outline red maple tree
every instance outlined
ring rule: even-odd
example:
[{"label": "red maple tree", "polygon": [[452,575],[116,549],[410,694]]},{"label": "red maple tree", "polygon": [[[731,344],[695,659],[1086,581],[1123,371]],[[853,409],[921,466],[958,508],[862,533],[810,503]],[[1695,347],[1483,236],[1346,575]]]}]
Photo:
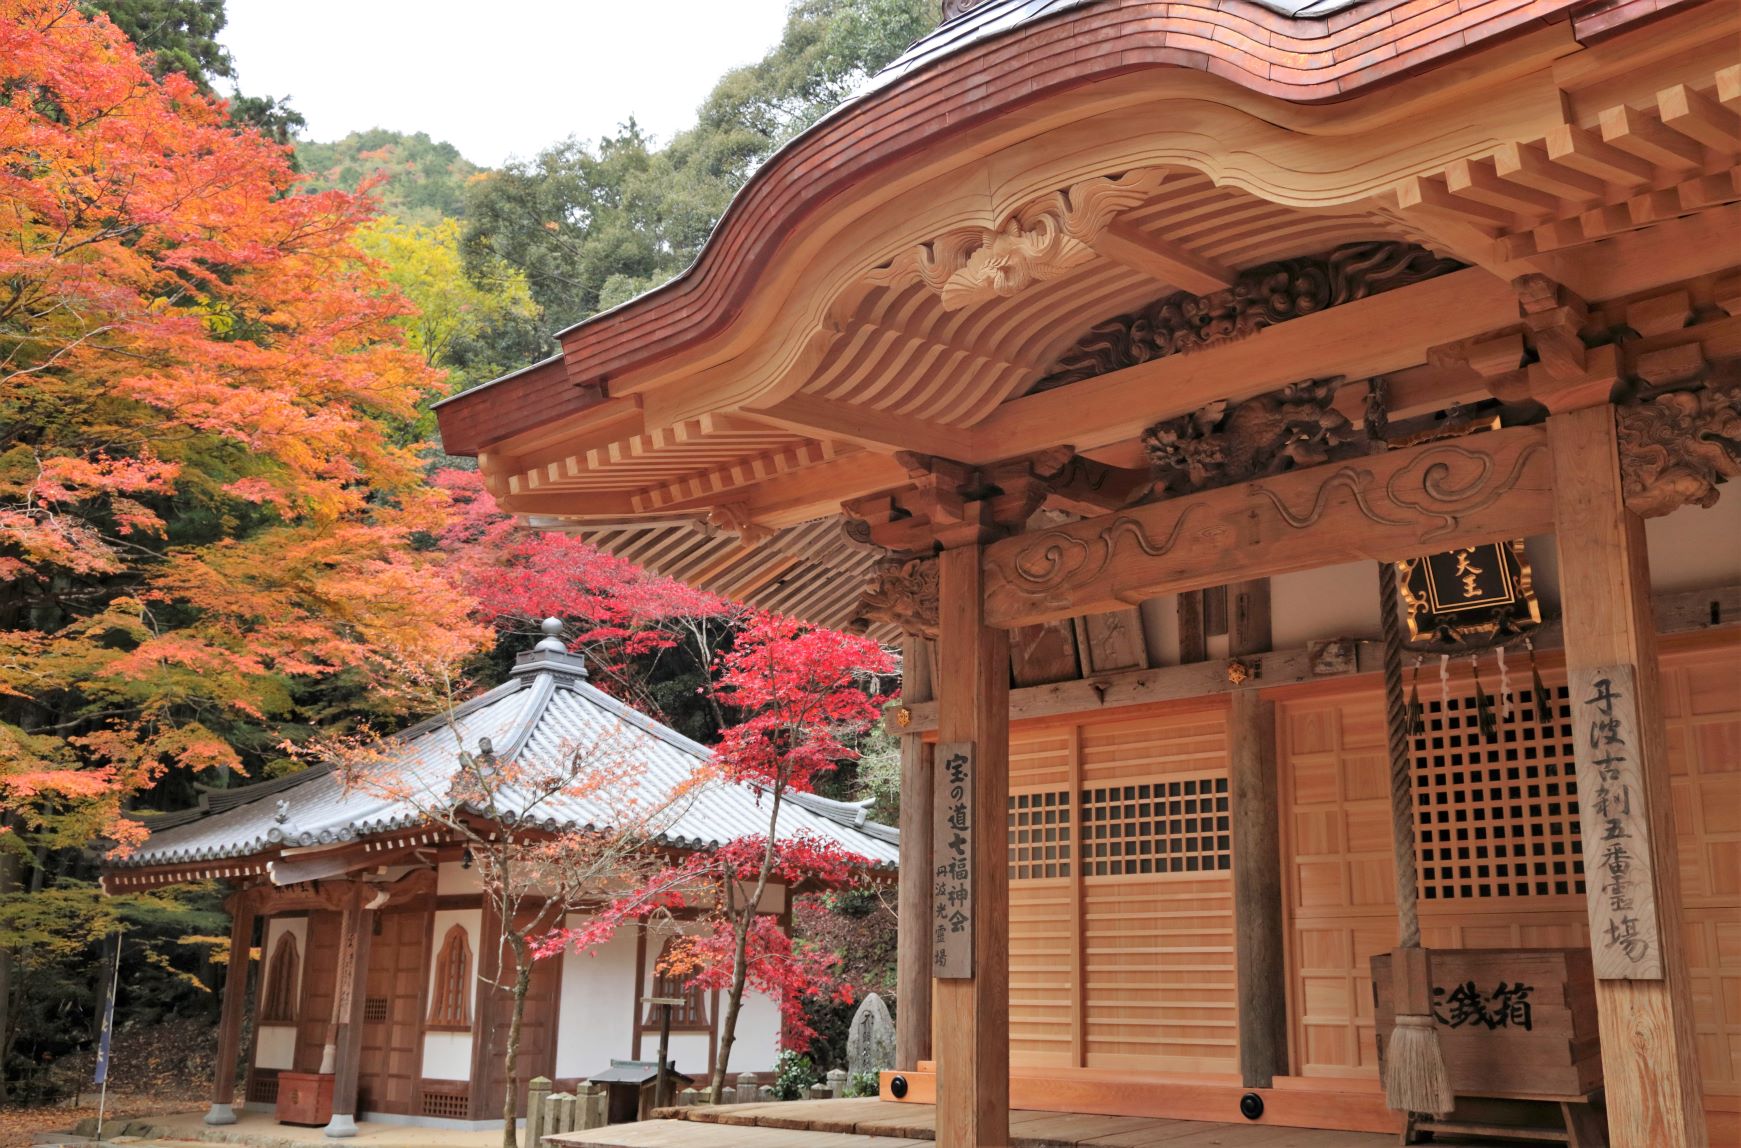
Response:
[{"label": "red maple tree", "polygon": [[753,787],[767,805],[767,833],[742,836],[713,850],[692,854],[606,906],[581,930],[555,930],[538,940],[538,951],[546,955],[570,946],[587,950],[605,941],[621,926],[681,908],[703,910],[703,925],[668,955],[666,972],[726,993],[711,1083],[712,1100],[720,1100],[746,986],[774,997],[782,1011],[785,1047],[802,1050],[813,1036],[802,1002],[813,995],[849,1000],[854,990],[838,977],[838,957],[794,941],[760,910],[766,890],[775,881],[789,889],[841,887],[867,874],[869,861],[809,836],[779,837],[779,814],[789,792],[812,792],[818,777],[857,756],[849,739],[878,718],[878,703],[865,688],[865,676],[893,673],[893,657],[874,641],[761,612],[747,620],[718,662],[718,692],[740,717],[724,731],[714,761],[724,780]]},{"label": "red maple tree", "polygon": [[106,834],[126,844],[139,830],[121,815],[124,800],[172,769],[243,768],[263,757],[261,725],[308,720],[296,698],[347,674],[360,698],[376,670],[401,655],[457,660],[478,642],[463,599],[412,543],[417,532],[439,529],[441,508],[402,432],[439,381],[393,325],[406,306],[351,240],[372,209],[365,199],[341,193],[298,194],[287,148],[229,122],[225,109],[176,73],[154,79],[120,31],[72,0],[0,0],[0,326],[0,808],[10,825],[76,844]]}]

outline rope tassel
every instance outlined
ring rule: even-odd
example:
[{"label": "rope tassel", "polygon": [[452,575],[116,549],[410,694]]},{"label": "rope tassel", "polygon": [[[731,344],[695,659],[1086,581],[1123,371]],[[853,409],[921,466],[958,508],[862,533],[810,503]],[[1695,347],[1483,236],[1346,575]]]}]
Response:
[{"label": "rope tassel", "polygon": [[1478,730],[1483,739],[1490,739],[1496,734],[1497,724],[1486,693],[1479,677],[1479,662],[1478,655],[1471,655],[1472,676],[1475,692]]},{"label": "rope tassel", "polygon": [[1533,642],[1526,638],[1526,646],[1531,676],[1531,686],[1537,724],[1548,725],[1553,721],[1553,711],[1548,694],[1537,667]]}]

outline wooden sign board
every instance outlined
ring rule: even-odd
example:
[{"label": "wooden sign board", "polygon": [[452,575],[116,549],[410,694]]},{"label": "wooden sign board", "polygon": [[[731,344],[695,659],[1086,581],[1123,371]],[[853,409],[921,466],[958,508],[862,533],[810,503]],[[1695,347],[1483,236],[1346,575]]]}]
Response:
[{"label": "wooden sign board", "polygon": [[[1591,952],[1583,949],[1467,950],[1435,949],[1428,952],[1433,1014],[1454,1093],[1462,1097],[1550,1096],[1568,1099],[1586,1096],[1603,1085]],[[1382,1062],[1394,1024],[1394,1000],[1390,953],[1371,957],[1378,1051]]]},{"label": "wooden sign board", "polygon": [[1647,801],[1643,778],[1643,747],[1638,713],[1636,677],[1631,665],[1614,665],[1569,670],[1575,752],[1579,783],[1591,942],[1596,976],[1601,979],[1658,980],[1664,978]]},{"label": "wooden sign board", "polygon": [[936,747],[933,872],[933,943],[932,976],[941,979],[969,979],[974,976],[973,948],[974,830],[974,744],[970,742],[941,743]]}]

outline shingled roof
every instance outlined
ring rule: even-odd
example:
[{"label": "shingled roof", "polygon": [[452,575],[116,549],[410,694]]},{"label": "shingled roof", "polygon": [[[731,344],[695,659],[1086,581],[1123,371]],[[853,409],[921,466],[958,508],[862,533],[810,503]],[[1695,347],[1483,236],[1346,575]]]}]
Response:
[{"label": "shingled roof", "polygon": [[[112,861],[110,883],[132,887],[226,871],[225,862],[248,859],[247,871],[268,873],[279,884],[333,874],[307,857],[321,848],[417,829],[426,821],[414,802],[351,785],[327,765],[285,777],[203,796],[199,809],[145,818],[149,839],[125,858]],[[467,747],[475,750],[485,738],[498,756],[551,760],[602,741],[640,767],[637,785],[648,801],[659,800],[693,777],[711,751],[620,702],[588,683],[583,660],[549,639],[535,652],[522,655],[508,681],[456,708],[453,724]],[[709,780],[654,824],[656,843],[680,849],[708,849],[738,838],[768,832],[767,794],[748,784]],[[898,858],[898,830],[867,819],[867,804],[839,802],[811,794],[791,794],[780,810],[779,837],[809,834],[867,859],[876,868],[893,868]],[[455,731],[443,717],[404,730],[379,768],[402,779],[398,787],[443,793],[456,767]],[[551,831],[605,829],[623,794],[611,802],[568,798],[540,801],[525,822]],[[155,870],[154,881],[127,877],[134,870]]]}]

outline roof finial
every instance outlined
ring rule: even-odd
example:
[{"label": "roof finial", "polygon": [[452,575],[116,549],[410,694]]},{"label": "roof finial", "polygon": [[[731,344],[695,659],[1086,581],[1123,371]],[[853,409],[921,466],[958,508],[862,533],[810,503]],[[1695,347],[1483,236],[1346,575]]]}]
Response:
[{"label": "roof finial", "polygon": [[535,645],[534,650],[539,652],[568,653],[568,647],[561,637],[564,627],[563,621],[556,617],[547,617],[541,624],[541,630],[545,636]]}]

